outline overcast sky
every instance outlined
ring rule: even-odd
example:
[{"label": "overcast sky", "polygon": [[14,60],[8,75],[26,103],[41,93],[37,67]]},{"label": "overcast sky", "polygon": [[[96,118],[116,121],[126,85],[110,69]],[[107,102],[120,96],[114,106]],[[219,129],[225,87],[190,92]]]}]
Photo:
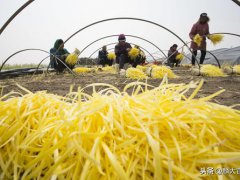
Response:
[{"label": "overcast sky", "polygon": [[[20,13],[5,30],[0,37],[0,62],[16,51],[27,48],[40,48],[48,51],[53,45],[56,39],[61,38],[64,40],[76,31],[85,26],[96,21],[109,18],[120,17],[133,17],[146,19],[160,24],[170,29],[187,42],[189,39],[188,34],[193,24],[198,20],[199,16],[203,11],[209,14],[210,20],[210,33],[221,32],[228,32],[240,34],[240,7],[230,0],[129,0],[118,0],[120,1],[108,0],[36,0]],[[178,39],[168,32],[153,25],[136,21],[123,20],[102,23],[91,27],[78,34],[65,44],[65,48],[72,52],[76,46],[80,50],[94,40],[104,36],[121,33],[134,35],[142,37],[151,41],[163,50],[167,50],[172,44],[177,43],[180,47],[182,44]],[[0,0],[0,28],[6,21],[25,1],[27,0]],[[20,54],[11,59],[9,63],[21,64],[22,63],[39,63],[47,54],[32,51]],[[224,42],[216,46],[211,45],[208,41],[208,50],[214,49],[234,47],[240,45],[240,38],[229,36],[225,36]],[[88,48],[80,57],[88,56],[97,49],[105,44],[112,43],[117,41],[117,37],[113,37],[98,42]],[[140,45],[152,53],[158,51],[155,47],[141,40],[134,38],[127,38],[127,41]],[[108,48],[115,47],[113,45]]]}]

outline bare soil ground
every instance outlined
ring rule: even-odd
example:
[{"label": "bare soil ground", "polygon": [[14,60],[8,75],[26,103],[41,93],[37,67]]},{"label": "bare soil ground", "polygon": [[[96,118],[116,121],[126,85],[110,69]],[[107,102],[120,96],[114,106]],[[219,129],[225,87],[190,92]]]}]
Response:
[{"label": "bare soil ground", "polygon": [[[54,72],[53,74],[43,75],[30,75],[19,77],[7,79],[0,79],[0,87],[4,87],[2,94],[5,94],[11,91],[23,92],[16,86],[16,82],[17,83],[33,92],[45,90],[50,93],[61,95],[66,95],[69,91],[70,86],[74,84],[74,90],[77,90],[77,87],[84,87],[87,85],[94,83],[104,83],[111,84],[118,88],[122,90],[126,84],[135,81],[120,76],[116,74],[96,73],[81,75],[74,77],[70,74],[66,74],[56,75]],[[191,81],[198,81],[203,78],[205,82],[197,97],[204,97],[212,94],[224,88],[226,91],[220,95],[214,98],[212,101],[217,103],[229,106],[237,104],[240,104],[240,76],[212,77],[193,76],[188,68],[184,67],[180,67],[174,69],[175,74],[179,76],[179,78],[173,79],[169,79],[169,83],[188,83]],[[149,79],[147,83],[152,85],[157,86],[161,83],[161,79]],[[91,88],[86,89],[87,93],[91,94],[92,90]],[[240,109],[240,106],[236,106],[235,109]]]}]

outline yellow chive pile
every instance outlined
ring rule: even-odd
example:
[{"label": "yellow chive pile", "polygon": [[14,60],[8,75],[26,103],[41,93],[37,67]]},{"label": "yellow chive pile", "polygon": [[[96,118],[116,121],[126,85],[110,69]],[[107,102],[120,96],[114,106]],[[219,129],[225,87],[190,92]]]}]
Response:
[{"label": "yellow chive pile", "polygon": [[201,46],[201,45],[203,38],[198,34],[196,34],[193,39],[193,43],[194,42],[198,45],[196,46]]},{"label": "yellow chive pile", "polygon": [[107,56],[108,59],[111,60],[115,60],[116,58],[116,56],[114,52],[109,52]]},{"label": "yellow chive pile", "polygon": [[[29,93],[20,97],[15,97],[13,92],[0,98],[0,173],[1,179],[137,179],[202,179],[210,177],[200,173],[201,169],[211,167],[215,169],[220,168],[240,168],[240,138],[239,134],[240,124],[240,111],[208,101],[223,91],[216,93],[210,96],[199,99],[194,98],[203,83],[202,80],[198,86],[194,83],[186,84],[167,84],[167,81],[163,81],[160,87],[152,88],[146,84],[139,82],[128,84],[122,92],[110,85],[102,84],[91,85],[95,90],[98,85],[107,87],[98,92],[94,91],[91,95],[85,94],[83,88],[76,92],[71,92],[66,98],[44,92]],[[196,88],[190,96],[186,96],[186,92],[191,88]],[[226,175],[226,179],[236,179],[238,175]],[[211,179],[221,179],[222,176],[212,175]],[[129,88],[134,88],[133,92],[128,95]]]},{"label": "yellow chive pile", "polygon": [[143,72],[147,72],[146,71],[148,67],[146,66],[137,65],[137,67],[135,68],[142,70]]},{"label": "yellow chive pile", "polygon": [[240,74],[240,65],[237,65],[233,66],[233,72],[236,74]]},{"label": "yellow chive pile", "polygon": [[225,75],[222,70],[223,69],[221,69],[218,67],[214,65],[206,64],[207,65],[202,65],[200,69],[200,74],[204,76],[214,77],[218,77],[225,76]]},{"label": "yellow chive pile", "polygon": [[221,34],[211,34],[209,35],[208,36],[208,37],[214,45],[218,44],[219,43],[223,40],[224,36]]},{"label": "yellow chive pile", "polygon": [[141,69],[135,68],[128,68],[126,71],[126,77],[132,79],[138,79],[136,80],[146,79],[147,77],[147,76]]},{"label": "yellow chive pile", "polygon": [[91,72],[95,69],[91,68],[81,67],[76,67],[78,68],[74,68],[73,71],[78,74],[82,74]]},{"label": "yellow chive pile", "polygon": [[148,71],[148,72],[152,78],[157,78],[161,79],[165,77],[166,75],[169,78],[175,78],[177,77],[174,73],[169,67],[165,66],[152,66]]},{"label": "yellow chive pile", "polygon": [[140,52],[140,50],[134,47],[135,48],[131,48],[131,49],[128,53],[129,57],[132,59],[138,58],[136,57],[139,56]]},{"label": "yellow chive pile", "polygon": [[180,53],[176,56],[176,60],[182,61],[184,59],[184,55],[181,53]]},{"label": "yellow chive pile", "polygon": [[110,73],[116,73],[116,69],[112,66],[107,66],[102,68],[101,68],[103,72]]}]

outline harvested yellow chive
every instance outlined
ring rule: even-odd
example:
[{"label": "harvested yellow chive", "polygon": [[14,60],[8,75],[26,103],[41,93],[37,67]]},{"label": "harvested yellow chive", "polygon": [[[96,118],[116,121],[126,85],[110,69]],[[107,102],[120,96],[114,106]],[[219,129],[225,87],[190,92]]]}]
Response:
[{"label": "harvested yellow chive", "polygon": [[218,44],[219,43],[223,40],[224,36],[221,34],[211,34],[209,35],[208,36],[208,37],[214,45]]},{"label": "harvested yellow chive", "polygon": [[115,60],[116,58],[116,56],[114,52],[109,52],[107,56],[108,59],[111,60]]},{"label": "harvested yellow chive", "polygon": [[201,45],[203,38],[198,34],[196,34],[193,39],[193,41],[198,45],[196,46],[201,46]]},{"label": "harvested yellow chive", "polygon": [[[169,84],[165,75],[160,86],[154,87],[143,82],[134,82],[127,84],[122,92],[114,86],[102,83],[92,84],[73,93],[73,87],[67,97],[63,97],[43,92],[33,93],[18,85],[26,94],[19,97],[19,94],[10,93],[3,96],[0,100],[0,175],[1,179],[36,179],[40,177],[44,179],[72,179],[76,178],[89,179],[169,179],[200,179],[206,177],[200,175],[200,169],[208,167],[219,168],[223,167],[240,168],[240,139],[239,135],[240,123],[240,111],[229,107],[210,102],[210,100],[224,91],[224,89],[211,95],[197,99],[196,96],[203,84],[203,80],[199,83],[179,84]],[[94,93],[90,96],[84,93],[85,88],[93,88]],[[192,95],[188,95],[189,89],[193,89]],[[103,87],[97,92],[98,86]],[[233,180],[235,175],[229,175]],[[212,178],[217,179],[218,175]]]}]

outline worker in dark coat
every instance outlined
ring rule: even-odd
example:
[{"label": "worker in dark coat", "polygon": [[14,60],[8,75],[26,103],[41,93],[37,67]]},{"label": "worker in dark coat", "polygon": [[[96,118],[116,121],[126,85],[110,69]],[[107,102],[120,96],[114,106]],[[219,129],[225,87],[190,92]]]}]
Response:
[{"label": "worker in dark coat", "polygon": [[99,51],[98,58],[99,59],[98,64],[103,66],[103,67],[107,65],[110,66],[111,66],[113,61],[108,59],[108,53],[107,48],[108,47],[104,46],[103,45],[102,50]]},{"label": "worker in dark coat", "polygon": [[177,67],[179,63],[179,60],[176,59],[176,57],[179,53],[177,50],[177,46],[178,48],[177,44],[175,44],[171,46],[168,52],[168,66],[172,67],[176,66]]},{"label": "worker in dark coat", "polygon": [[116,64],[119,64],[119,70],[124,69],[124,64],[129,63],[130,63],[130,59],[128,55],[128,53],[132,47],[131,46],[130,44],[126,42],[126,39],[124,34],[120,34],[118,38],[119,43],[115,46],[116,62]]},{"label": "worker in dark coat", "polygon": [[[50,59],[50,67],[55,69],[55,70],[59,72],[63,72],[63,71],[66,67],[62,62],[66,63],[65,62],[66,57],[70,54],[69,53],[64,47],[64,43],[62,39],[58,39],[54,44],[54,47],[50,49],[50,54],[51,52]],[[60,59],[61,61],[57,60]]]}]

